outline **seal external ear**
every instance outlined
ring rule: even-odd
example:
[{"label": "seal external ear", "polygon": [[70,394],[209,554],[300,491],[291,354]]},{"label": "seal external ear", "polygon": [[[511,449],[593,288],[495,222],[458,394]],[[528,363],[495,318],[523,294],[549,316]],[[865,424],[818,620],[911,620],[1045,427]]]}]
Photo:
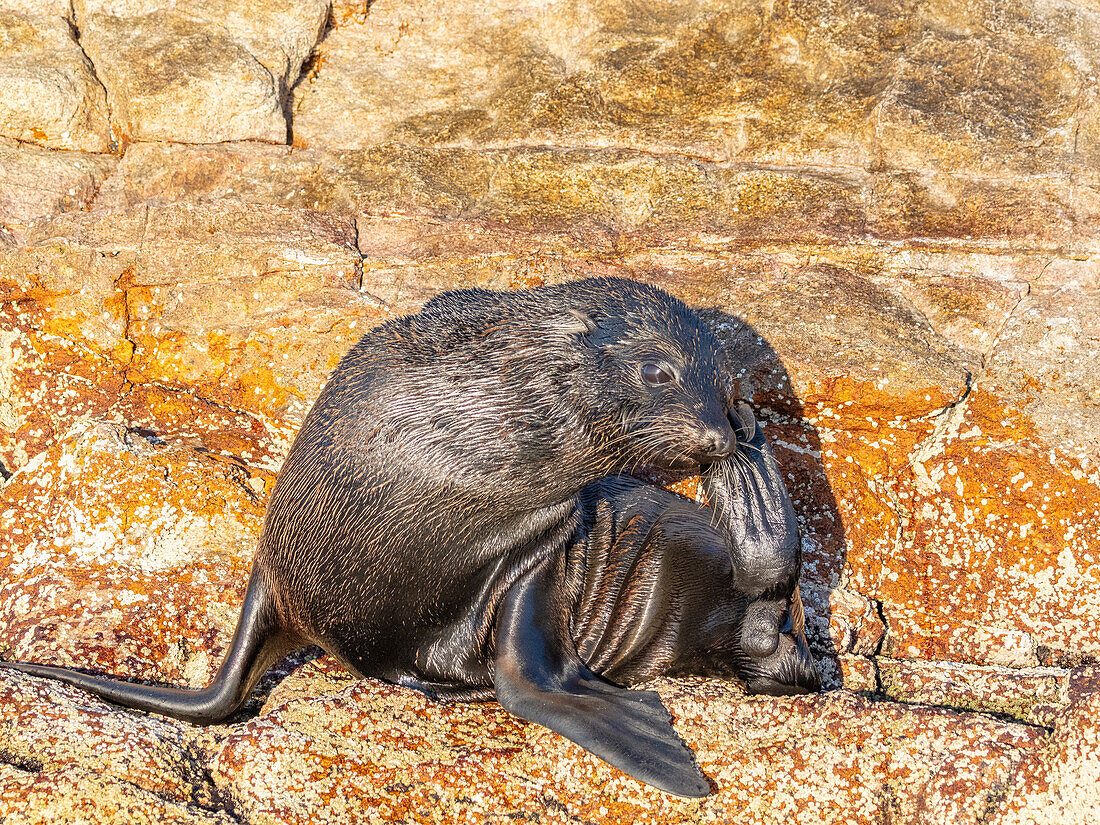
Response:
[{"label": "seal external ear", "polygon": [[710,785],[695,763],[694,756],[672,728],[670,715],[655,692],[619,688],[596,675],[581,661],[568,634],[567,613],[554,587],[559,559],[552,557],[543,560],[510,587],[497,618],[494,680],[498,702],[511,713],[554,730],[634,778],[673,794],[686,797],[701,797],[710,793]]},{"label": "seal external ear", "polygon": [[588,335],[594,332],[598,329],[598,324],[593,313],[574,308],[571,308],[566,310],[570,318],[569,323],[570,332],[581,335]]}]

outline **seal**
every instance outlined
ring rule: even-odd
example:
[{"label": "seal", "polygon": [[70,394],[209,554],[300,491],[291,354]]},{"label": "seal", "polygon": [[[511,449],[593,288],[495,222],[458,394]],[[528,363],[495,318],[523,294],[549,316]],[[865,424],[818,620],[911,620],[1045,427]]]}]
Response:
[{"label": "seal", "polygon": [[[392,320],[368,332],[343,358],[302,425],[276,481],[234,638],[211,685],[195,690],[118,681],[47,665],[7,662],[4,666],[74,684],[117,704],[204,724],[224,719],[241,705],[263,672],[288,652],[312,642],[361,677],[378,677],[451,701],[496,699],[512,713],[551,728],[639,780],[681,796],[704,796],[711,789],[656,693],[622,688],[664,674],[732,674],[760,693],[816,691],[820,682],[797,617],[798,533],[794,513],[772,454],[747,407],[732,404],[731,383],[719,364],[717,342],[693,310],[660,289],[624,279],[591,279],[519,292],[461,290],[440,294],[413,315]],[[709,508],[620,474],[644,465],[676,473],[702,467]]]}]

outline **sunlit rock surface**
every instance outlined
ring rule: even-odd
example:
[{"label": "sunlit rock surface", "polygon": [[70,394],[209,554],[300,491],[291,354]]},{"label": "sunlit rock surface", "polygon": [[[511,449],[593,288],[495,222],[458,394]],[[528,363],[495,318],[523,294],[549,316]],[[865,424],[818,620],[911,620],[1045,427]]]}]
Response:
[{"label": "sunlit rock surface", "polygon": [[58,152],[0,137],[0,249],[4,249],[8,231],[21,229],[39,218],[86,207],[95,197],[100,186],[117,165],[117,159],[113,155],[79,152]]},{"label": "sunlit rock surface", "polygon": [[0,5],[0,135],[55,149],[106,152],[110,149],[109,116],[105,91],[76,39],[67,5],[4,0]]},{"label": "sunlit rock surface", "polygon": [[493,704],[440,706],[402,688],[355,680],[316,652],[279,667],[243,713],[209,730],[118,710],[64,686],[0,671],[0,820],[16,823],[470,821],[1059,823],[1100,821],[1100,321],[1100,8],[1092,2],[735,3],[597,0],[237,4],[212,0],[0,0],[0,570],[0,655],[196,687],[211,678],[229,642],[271,485],[297,427],[338,359],[363,331],[452,287],[519,288],[593,275],[622,275],[660,285],[700,308],[719,336],[741,394],[753,404],[783,467],[801,524],[807,630],[829,691],[786,701],[746,697],[735,683],[667,679],[657,685],[716,790],[711,798],[687,803],[636,783],[547,730],[518,721]]}]

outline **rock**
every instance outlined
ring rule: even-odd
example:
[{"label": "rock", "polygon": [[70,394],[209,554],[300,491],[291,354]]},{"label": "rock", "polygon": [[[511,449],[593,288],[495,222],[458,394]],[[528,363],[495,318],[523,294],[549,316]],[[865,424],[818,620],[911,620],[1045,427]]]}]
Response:
[{"label": "rock", "polygon": [[27,234],[22,242],[0,250],[0,292],[6,301],[6,331],[0,341],[0,379],[9,387],[0,410],[7,425],[0,458],[11,470],[21,465],[83,416],[108,414],[129,425],[198,439],[209,448],[263,464],[282,454],[328,372],[364,328],[361,321],[379,318],[379,302],[359,293],[353,222],[312,212],[222,202],[199,207],[185,205],[90,213],[74,217],[63,231],[58,223]]},{"label": "rock", "polygon": [[[114,710],[77,690],[13,673],[2,674],[6,705],[15,711],[1,731],[4,760],[24,767],[6,770],[0,793],[26,793],[33,802],[48,788],[93,813],[97,804],[143,812],[151,806],[182,822],[217,816],[209,800],[257,821],[297,822],[322,816],[382,821],[388,816],[489,811],[537,812],[550,822],[564,816],[632,821],[726,821],[733,810],[741,821],[768,821],[807,812],[807,800],[829,798],[842,810],[869,818],[886,815],[921,821],[975,822],[998,805],[1018,765],[1047,744],[1044,730],[948,711],[875,703],[844,692],[792,700],[748,699],[737,686],[706,679],[663,681],[657,685],[719,793],[700,802],[676,800],[624,777],[548,730],[521,722],[494,705],[439,705],[410,690],[353,679],[325,658],[299,670],[276,687],[258,716],[204,733],[201,729]],[[0,591],[5,655],[196,685],[209,679],[227,639],[260,513],[259,497],[270,487],[271,476],[251,477],[240,464],[100,423],[76,432],[11,478],[2,490],[4,533],[15,542],[15,553],[3,561],[11,579]]]},{"label": "rock", "polygon": [[97,668],[100,672],[160,679],[181,684],[205,684],[216,670],[235,623],[273,475],[182,445],[165,444],[105,422],[80,425],[0,487],[0,523],[5,540],[0,555],[6,574],[0,589],[0,647],[5,657],[44,663]]},{"label": "rock", "polygon": [[[828,627],[812,627],[811,635],[820,640],[829,639],[834,643],[838,652],[854,654],[858,656],[869,656],[878,653],[886,629],[878,613],[879,606],[860,594],[840,588],[835,588],[828,595],[826,603],[828,607]],[[807,615],[807,623],[813,625],[818,617]],[[821,604],[823,599],[819,596],[811,600],[815,604]],[[805,588],[812,592],[813,586]]]},{"label": "rock", "polygon": [[[220,821],[222,804],[238,819],[263,822],[437,820],[501,816],[535,817],[545,822],[771,822],[781,818],[830,822],[840,813],[866,822],[889,816],[904,822],[979,822],[1002,806],[1006,786],[1023,767],[1046,757],[1050,736],[1041,729],[958,712],[872,701],[846,692],[792,699],[751,698],[722,680],[660,680],[655,684],[716,790],[704,800],[679,800],[629,779],[553,732],[511,716],[495,704],[438,704],[409,689],[351,679],[327,656],[299,669],[275,688],[257,717],[203,730],[134,713],[112,714],[102,703],[75,690],[17,674],[4,674],[0,683],[15,713],[2,733],[21,769],[6,766],[0,777],[0,800],[14,788],[50,786],[95,817],[89,786],[100,789],[99,805],[108,812],[120,804],[137,813],[157,802],[174,821]],[[74,731],[103,729],[99,751],[47,727],[50,719],[63,719]],[[181,736],[183,757],[162,745]],[[131,771],[123,788],[115,778],[120,770]],[[27,754],[26,742],[41,743]],[[147,767],[163,760],[156,773]]]},{"label": "rock", "polygon": [[[37,219],[84,208],[91,202],[104,180],[115,168],[118,159],[110,156],[73,152],[61,153],[14,143],[0,138],[0,232],[5,229],[18,231]],[[5,246],[0,235],[0,251]]]},{"label": "rock", "polygon": [[0,805],[5,811],[5,822],[11,825],[56,825],[60,823],[94,822],[98,825],[131,825],[136,822],[165,823],[169,825],[229,825],[236,820],[224,812],[208,812],[199,807],[165,800],[152,793],[141,791],[125,780],[104,779],[91,772],[69,768],[52,771],[26,771],[0,763]]},{"label": "rock", "polygon": [[1100,822],[1100,730],[1096,721],[1100,706],[1100,671],[1095,667],[1077,668],[1070,676],[1068,689],[1069,703],[1057,716],[1049,748],[1030,754],[1023,764],[1018,778],[998,816],[989,820],[996,825],[1032,823]]},{"label": "rock", "polygon": [[1100,351],[1093,344],[1100,336],[1100,266],[1094,261],[1054,261],[1033,284],[1028,295],[1023,296],[1004,329],[999,346],[992,353],[988,379],[992,390],[1010,400],[1035,426],[1035,440],[1058,445],[1058,452],[1066,464],[1078,464],[1090,472],[1100,468],[1100,388],[1094,378],[1100,373]]},{"label": "rock", "polygon": [[[70,25],[68,7],[49,9],[43,4],[14,4],[7,0],[0,5],[0,135],[50,148],[88,152],[108,152],[111,147],[106,95],[93,67],[77,43]],[[8,212],[0,206],[0,214]]]},{"label": "rock", "polygon": [[[784,249],[813,249],[819,260],[858,269],[870,276],[927,276],[963,267],[984,280],[1033,277],[1042,269],[1025,257],[1007,258],[996,251],[1007,247],[1059,256],[1096,251],[1096,226],[1100,224],[1100,181],[1083,176],[1070,193],[1058,182],[1019,177],[996,182],[959,180],[950,183],[914,175],[844,168],[835,170],[740,167],[638,151],[515,147],[485,149],[418,147],[391,143],[366,148],[301,150],[249,147],[135,146],[104,192],[103,205],[137,204],[148,198],[209,198],[227,195],[247,200],[377,217],[399,213],[463,220],[508,230],[565,233],[618,254],[681,249],[747,257],[750,264]],[[1079,206],[1071,212],[1060,204],[1068,196]],[[929,220],[948,228],[937,231]]]},{"label": "rock", "polygon": [[822,674],[824,690],[832,690],[840,687],[869,696],[882,696],[882,687],[876,658],[857,655],[840,655],[835,657],[818,655],[817,660]]},{"label": "rock", "polygon": [[1022,669],[999,666],[982,666],[948,662],[935,662],[879,657],[877,661],[882,687],[885,694],[895,700],[1000,714],[1033,724],[1053,727],[1061,706],[1065,704],[1069,672],[1061,668],[1036,668]]},{"label": "rock", "polygon": [[[211,676],[233,625],[269,486],[300,420],[338,358],[362,331],[454,287],[517,288],[593,275],[621,275],[663,286],[700,308],[724,343],[739,392],[753,404],[786,476],[803,532],[802,590],[810,641],[830,692],[796,700],[755,699],[718,680],[668,680],[657,684],[717,788],[716,797],[684,803],[635,784],[552,734],[487,705],[440,706],[380,682],[356,682],[318,654],[239,717],[207,731],[117,711],[70,689],[7,673],[0,680],[0,819],[180,822],[536,818],[547,821],[1097,821],[1095,664],[1100,656],[1100,430],[1097,350],[1100,274],[1100,8],[1090,2],[906,2],[890,9],[860,0],[782,4],[576,0],[531,4],[350,2],[311,0],[277,6],[206,0],[0,0],[0,181],[0,567],[0,653],[197,686]],[[106,111],[95,102],[109,100],[116,158],[107,153]],[[19,83],[45,82],[39,99]]]},{"label": "rock", "polygon": [[1040,275],[1045,264],[1041,261],[1031,262],[1008,256],[974,254],[963,260],[949,261],[926,251],[916,252],[909,250],[899,256],[903,263],[893,271],[886,268],[869,276],[881,287],[904,297],[938,333],[976,360],[984,359],[997,342],[1004,326],[1029,288],[1029,283]]},{"label": "rock", "polygon": [[[115,712],[111,707],[78,690],[46,680],[22,678],[7,670],[0,672],[0,695],[6,712],[0,723],[0,749],[5,764],[26,771],[30,776],[13,775],[0,781],[0,798],[20,785],[41,792],[53,785],[68,785],[66,797],[82,786],[101,784],[115,791],[111,796],[156,797],[162,805],[169,801],[179,804],[202,800],[208,806],[212,803],[211,790],[197,765],[187,757],[189,731],[186,725],[143,714]],[[103,801],[96,805],[93,798],[84,802],[90,813],[107,808]]]},{"label": "rock", "polygon": [[302,0],[293,4],[251,5],[246,13],[228,2],[183,2],[79,0],[75,3],[76,19],[81,28],[81,41],[105,84],[115,134],[121,143],[152,140],[203,143],[250,140],[286,143],[287,123],[283,110],[285,96],[322,32],[329,11],[325,0]]},{"label": "rock", "polygon": [[[0,646],[5,656],[98,667],[109,673],[154,673],[181,682],[206,680],[218,662],[209,658],[206,647],[236,621],[225,600],[239,601],[240,576],[246,573],[261,511],[254,504],[272,480],[193,451],[155,446],[138,436],[104,424],[76,431],[68,441],[36,461],[40,475],[15,474],[0,491],[0,529],[5,537],[0,553],[7,575],[0,597],[5,629]],[[232,821],[215,810],[211,790],[191,755],[188,726],[143,715],[122,713],[78,690],[46,680],[31,679],[0,670],[0,807],[6,822],[37,823],[68,821],[127,822],[148,820],[199,825]],[[84,617],[78,627],[68,622],[75,611]],[[166,609],[166,600],[180,599],[177,610]],[[21,603],[32,592],[33,610]],[[75,646],[80,657],[65,654]],[[90,478],[103,480],[101,489]]]},{"label": "rock", "polygon": [[[517,719],[492,705],[437,705],[415,693],[370,681],[348,681],[322,660],[306,668],[325,667],[323,674],[300,672],[283,683],[269,699],[263,716],[234,728],[212,751],[212,777],[217,787],[251,820],[282,822],[417,819],[505,816],[533,816],[541,821],[668,822],[715,822],[834,821],[835,812],[867,822],[890,814],[900,821],[976,822],[999,801],[1018,764],[1046,744],[1047,734],[1039,729],[944,711],[869,701],[844,692],[787,700],[745,698],[740,690],[718,680],[661,680],[655,683],[716,793],[700,801],[678,800],[628,779],[557,735]],[[308,678],[309,687],[287,683]]]},{"label": "rock", "polygon": [[1009,317],[983,372],[961,404],[941,416],[933,433],[914,453],[913,472],[900,495],[908,499],[912,539],[906,551],[909,575],[899,565],[897,585],[907,595],[893,599],[899,610],[885,609],[890,630],[886,649],[894,654],[1022,666],[1039,665],[1039,648],[1100,654],[1094,631],[1100,621],[1097,529],[1100,525],[1100,477],[1098,367],[1094,325],[1100,270],[1096,265],[1061,262],[1051,266]]},{"label": "rock", "polygon": [[890,167],[915,170],[1033,171],[1053,162],[1095,167],[1100,138],[1095,116],[1100,100],[1091,81],[1100,66],[1094,46],[1100,27],[1092,10],[1069,4],[1054,8],[1017,1],[1004,5],[909,2],[887,10],[861,0],[762,7],[749,3],[649,1],[629,8],[593,0],[519,6],[509,3],[467,4],[453,0],[429,6],[407,0],[371,7],[364,16],[358,4],[338,4],[332,32],[319,47],[316,71],[294,90],[294,134],[301,145],[359,147],[395,140],[433,145],[623,147],[724,163],[731,161],[802,167]]}]

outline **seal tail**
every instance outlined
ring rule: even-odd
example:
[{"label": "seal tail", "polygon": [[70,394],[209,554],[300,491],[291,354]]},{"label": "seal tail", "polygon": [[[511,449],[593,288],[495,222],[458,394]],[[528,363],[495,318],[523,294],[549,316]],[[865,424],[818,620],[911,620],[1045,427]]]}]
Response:
[{"label": "seal tail", "polygon": [[241,614],[229,649],[212,683],[201,689],[148,685],[96,676],[60,667],[18,662],[0,662],[0,667],[17,670],[31,675],[57,680],[80,688],[118,705],[168,716],[196,724],[210,724],[223,720],[241,706],[256,683],[271,665],[296,648],[293,639],[279,629],[271,593],[254,569],[247,589]]}]

